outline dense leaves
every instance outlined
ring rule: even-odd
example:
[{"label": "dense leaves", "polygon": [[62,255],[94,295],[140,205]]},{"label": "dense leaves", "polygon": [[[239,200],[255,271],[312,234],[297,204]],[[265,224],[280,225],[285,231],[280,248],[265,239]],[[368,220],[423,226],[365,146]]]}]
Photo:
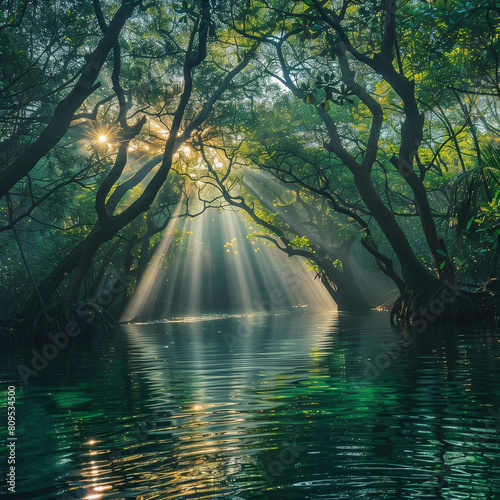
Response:
[{"label": "dense leaves", "polygon": [[[0,201],[1,292],[10,299],[2,304],[2,316],[24,318],[30,309],[41,318],[50,308],[67,311],[72,305],[95,294],[125,271],[132,278],[123,295],[131,294],[179,203],[183,203],[183,214],[193,216],[189,200],[200,199],[203,206],[241,207],[260,229],[254,233],[291,254],[302,255],[335,293],[340,293],[347,280],[362,287],[365,273],[379,273],[403,295],[425,301],[446,280],[456,280],[472,288],[498,275],[500,174],[500,122],[499,103],[500,13],[494,0],[453,0],[385,2],[319,1],[156,1],[149,4],[137,0],[80,2],[48,1],[10,2],[0,13],[0,176],[9,172],[49,129],[50,147],[21,173]],[[69,126],[50,125],[62,113]],[[119,310],[126,301],[123,297],[112,306]],[[381,305],[382,299],[370,296],[372,304]]]}]

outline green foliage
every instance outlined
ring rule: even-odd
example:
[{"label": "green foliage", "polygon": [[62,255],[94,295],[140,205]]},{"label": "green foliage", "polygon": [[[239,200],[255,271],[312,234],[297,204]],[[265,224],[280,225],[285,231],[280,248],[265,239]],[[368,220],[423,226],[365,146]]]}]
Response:
[{"label": "green foliage", "polygon": [[[483,148],[483,161],[481,165],[464,173],[459,175],[453,187],[453,202],[450,206],[450,212],[452,216],[456,218],[456,226],[458,231],[462,233],[471,229],[478,229],[474,226],[474,222],[479,213],[486,207],[491,207],[491,203],[497,198],[500,191],[500,151],[496,148],[490,147]],[[469,233],[470,236],[474,236],[474,233]]]},{"label": "green foliage", "polygon": [[500,247],[499,243],[500,241],[500,191],[498,191],[493,200],[482,207],[481,206],[481,211],[476,219],[471,219],[478,225],[476,230],[481,236],[480,240],[484,248],[480,251],[485,252],[494,251],[498,252]]},{"label": "green foliage", "polygon": [[439,103],[450,102],[454,95],[446,89],[450,87],[475,90],[491,88],[491,82],[495,80],[496,55],[500,49],[500,42],[494,34],[498,32],[500,20],[496,3],[490,0],[458,0],[450,1],[440,0],[431,4],[406,2],[402,9],[405,19],[403,26],[405,35],[401,39],[405,69],[415,80],[424,93],[428,102]]},{"label": "green foliage", "polygon": [[310,248],[310,242],[308,238],[304,236],[301,237],[297,236],[290,242],[294,247],[299,248]]},{"label": "green foliage", "polygon": [[[136,245],[132,252],[132,270],[137,270],[161,239],[160,228],[186,191],[209,195],[195,180],[213,182],[199,154],[200,145],[214,153],[225,173],[228,159],[235,159],[232,173],[224,180],[230,189],[236,188],[268,228],[261,233],[274,237],[282,234],[294,250],[313,251],[321,243],[335,249],[351,239],[367,236],[360,220],[369,225],[372,241],[385,254],[393,256],[343,161],[324,147],[331,139],[317,112],[324,108],[335,127],[346,154],[361,163],[365,157],[373,114],[341,76],[342,39],[325,15],[339,22],[354,51],[369,59],[378,57],[390,13],[381,2],[347,2],[345,11],[335,2],[251,1],[245,2],[209,2],[211,15],[207,56],[192,73],[193,93],[182,120],[181,134],[235,65],[252,49],[252,62],[218,98],[201,128],[191,132],[189,153],[179,149],[167,180],[149,210],[120,232],[123,242],[112,259],[118,269],[126,260],[126,243],[133,238],[145,239],[144,246]],[[437,0],[425,3],[412,0],[398,3],[393,67],[414,83],[419,107],[426,120],[415,169],[421,178],[437,223],[447,246],[446,256],[464,273],[484,273],[487,251],[498,251],[499,219],[500,152],[493,145],[499,136],[498,71],[500,17],[494,0]],[[30,273],[38,283],[91,231],[96,222],[96,193],[113,166],[121,139],[118,135],[119,107],[112,83],[113,57],[109,57],[99,76],[100,85],[77,113],[88,116],[75,120],[63,139],[0,205],[4,227],[13,217],[28,262],[29,274],[11,230],[0,233],[2,291],[21,303]],[[18,156],[39,134],[70,89],[102,35],[91,2],[49,1],[29,2],[21,23],[17,13],[0,11],[0,139],[0,170]],[[128,160],[117,186],[136,175],[150,158],[163,152],[175,112],[185,89],[185,63],[190,31],[200,20],[200,2],[161,0],[145,11],[137,9],[120,36],[121,60],[120,84],[125,92],[127,118],[131,124],[145,114],[149,122],[131,143]],[[430,257],[413,191],[392,164],[400,152],[404,107],[400,96],[382,76],[349,54],[347,60],[358,84],[383,108],[382,128],[371,179],[376,192],[406,234],[418,258],[431,270],[435,265]],[[152,170],[122,197],[114,216],[134,204],[156,172]],[[101,2],[107,22],[116,10],[118,2]],[[286,80],[276,49],[279,45],[289,74]],[[95,263],[103,259],[112,243],[99,250]],[[97,271],[93,269],[86,284],[91,289]],[[244,169],[265,175],[259,179],[244,173]],[[333,265],[342,270],[342,259],[331,258]],[[87,118],[103,99],[94,117]],[[200,37],[191,39],[195,51]]]}]

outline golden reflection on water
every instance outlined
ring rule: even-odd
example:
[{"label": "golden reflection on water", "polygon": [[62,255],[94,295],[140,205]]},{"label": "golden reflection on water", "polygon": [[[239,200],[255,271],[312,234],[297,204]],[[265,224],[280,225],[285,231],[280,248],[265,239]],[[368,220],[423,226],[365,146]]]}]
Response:
[{"label": "golden reflection on water", "polygon": [[[116,419],[121,425],[112,444],[100,437],[86,438],[82,446],[88,450],[80,455],[81,464],[78,475],[68,486],[68,493],[85,490],[83,499],[124,498],[133,492],[138,498],[165,499],[216,494],[234,478],[243,475],[245,467],[264,446],[265,433],[259,432],[260,422],[254,418],[263,412],[272,417],[275,409],[281,404],[279,395],[269,396],[273,391],[288,384],[294,375],[283,373],[288,370],[286,366],[276,366],[276,354],[272,352],[257,358],[258,369],[248,363],[248,356],[231,358],[242,367],[220,376],[217,383],[208,385],[212,368],[207,357],[207,349],[199,325],[192,323],[189,351],[181,354],[173,336],[155,342],[132,324],[127,326],[131,352],[142,368],[140,372],[130,372],[131,389],[138,399],[142,398],[139,388],[147,384],[153,391],[146,404],[151,410],[143,409],[142,413]],[[317,363],[326,340],[328,328],[334,319],[330,319],[299,341],[284,342],[285,349],[279,356],[301,356],[309,367],[309,376],[318,377]],[[134,438],[132,432],[136,423],[142,424],[156,411],[160,416],[142,439]],[[171,367],[169,361],[188,358],[190,362],[180,384],[176,370]],[[248,339],[244,352],[257,350],[253,343],[260,341]],[[120,449],[120,455],[110,463],[111,446]],[[259,322],[260,318],[252,316],[250,321]],[[175,380],[176,392],[171,390]]]},{"label": "golden reflection on water", "polygon": [[[313,330],[295,320],[293,336],[278,328],[285,318],[251,319],[253,333],[231,352],[216,333],[225,325],[207,328],[206,323],[127,326],[129,391],[127,405],[102,426],[103,433],[85,433],[85,426],[79,427],[80,452],[78,474],[67,483],[69,491],[85,490],[85,496],[66,496],[67,500],[77,498],[102,500],[128,498],[163,500],[200,497],[207,498],[238,497],[238,488],[249,491],[269,489],[269,498],[280,498],[280,481],[295,492],[307,492],[309,487],[338,489],[348,493],[353,488],[396,499],[396,480],[413,486],[414,492],[405,498],[418,498],[422,487],[442,465],[451,463],[457,472],[453,478],[467,488],[466,475],[472,464],[483,474],[500,444],[498,435],[483,428],[488,416],[489,403],[477,388],[478,363],[472,356],[484,349],[480,339],[468,349],[434,340],[435,346],[421,347],[417,370],[407,371],[408,358],[404,352],[374,381],[353,382],[352,375],[360,374],[365,360],[378,358],[381,342],[393,342],[396,334],[388,328],[374,338],[373,329],[364,327],[355,344],[339,331],[336,317],[316,322]],[[267,480],[264,475],[283,450],[284,443],[296,438],[303,449],[286,471]],[[134,428],[155,416],[154,423],[134,440]],[[122,454],[110,463],[111,449],[119,449]],[[344,319],[344,329],[352,334],[353,326]],[[280,340],[268,341],[277,330]],[[476,412],[471,423],[468,411]],[[357,361],[358,373],[352,368]],[[436,453],[442,446],[443,456]]]}]

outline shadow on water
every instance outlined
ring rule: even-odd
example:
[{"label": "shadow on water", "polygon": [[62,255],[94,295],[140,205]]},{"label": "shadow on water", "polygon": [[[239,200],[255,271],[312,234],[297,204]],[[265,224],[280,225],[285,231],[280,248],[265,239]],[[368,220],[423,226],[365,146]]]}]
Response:
[{"label": "shadow on water", "polygon": [[354,498],[412,498],[481,499],[500,498],[498,411],[500,404],[498,392],[500,348],[494,330],[486,328],[434,327],[415,337],[390,328],[387,315],[380,313],[320,315],[301,310],[267,314],[188,318],[181,321],[123,325],[115,337],[102,338],[76,349],[66,348],[23,387],[16,368],[21,362],[29,366],[33,354],[21,349],[1,363],[2,386],[17,385],[17,473],[19,498],[41,499],[84,499],[297,498],[349,499]]}]

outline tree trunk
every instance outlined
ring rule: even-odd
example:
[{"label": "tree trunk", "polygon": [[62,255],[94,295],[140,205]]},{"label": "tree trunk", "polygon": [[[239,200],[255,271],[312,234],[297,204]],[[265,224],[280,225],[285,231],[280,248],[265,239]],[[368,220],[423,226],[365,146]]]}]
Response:
[{"label": "tree trunk", "polygon": [[367,300],[353,278],[352,271],[349,264],[342,261],[343,272],[341,272],[330,262],[325,262],[320,266],[323,270],[321,277],[321,281],[337,305],[339,311],[368,311],[373,307]]},{"label": "tree trunk", "polygon": [[83,252],[85,244],[85,240],[75,246],[55,269],[42,281],[38,287],[40,295],[33,293],[27,304],[21,312],[18,319],[23,320],[32,321],[40,312],[45,305],[52,305],[53,295],[57,289],[71,272],[76,268]]},{"label": "tree trunk", "polygon": [[100,268],[97,275],[90,288],[88,292],[88,296],[92,298],[94,297],[99,286],[105,277],[111,263],[112,258],[118,249],[122,241],[116,240],[111,246],[102,260]]},{"label": "tree trunk", "polygon": [[439,280],[431,275],[420,263],[417,259],[403,231],[397,222],[394,215],[384,204],[377,193],[370,178],[369,172],[364,169],[358,169],[354,174],[354,180],[357,188],[363,200],[391,245],[400,263],[404,280],[412,290],[416,291],[429,292],[435,291],[440,285]]},{"label": "tree trunk", "polygon": [[72,305],[81,284],[92,263],[94,256],[101,244],[113,237],[115,233],[104,236],[103,232],[99,227],[97,231],[93,232],[87,237],[77,266],[69,284],[64,293],[58,305],[61,311],[66,312]]}]

